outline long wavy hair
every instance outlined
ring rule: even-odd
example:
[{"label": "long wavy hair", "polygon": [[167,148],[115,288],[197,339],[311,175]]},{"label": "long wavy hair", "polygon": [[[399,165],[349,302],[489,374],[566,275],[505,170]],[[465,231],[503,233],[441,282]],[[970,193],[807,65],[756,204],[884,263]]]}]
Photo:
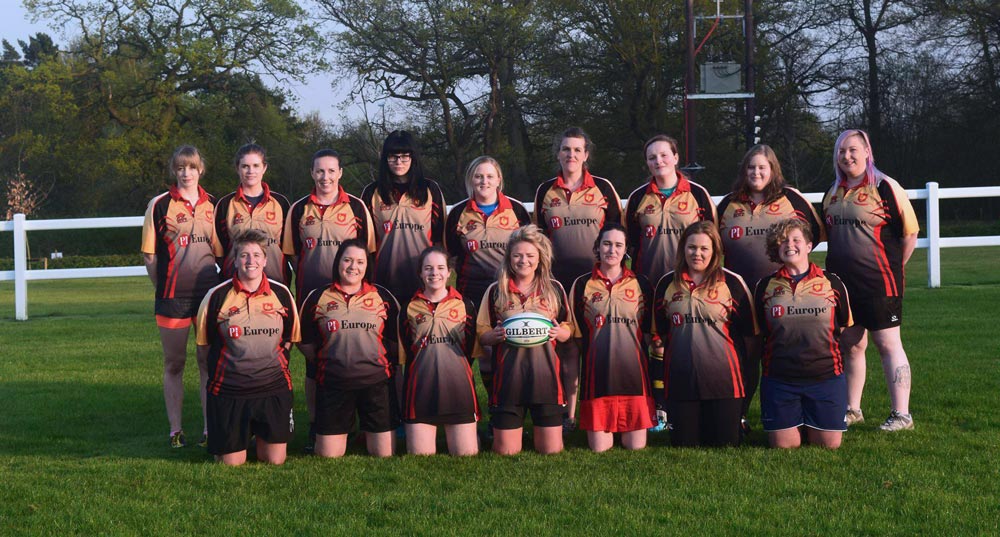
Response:
[{"label": "long wavy hair", "polygon": [[677,278],[680,274],[689,272],[689,266],[686,257],[686,243],[691,236],[698,234],[704,234],[710,237],[712,245],[712,256],[706,269],[704,281],[715,281],[722,276],[722,242],[716,224],[710,221],[699,221],[688,226],[682,233],[679,239],[678,255],[675,268]]},{"label": "long wavy hair", "polygon": [[839,151],[844,141],[852,136],[859,136],[868,151],[868,157],[866,160],[864,183],[871,185],[875,185],[880,177],[884,174],[875,167],[873,151],[869,138],[866,132],[860,129],[849,129],[842,132],[838,137],[834,146],[832,159],[836,177],[835,184],[847,179],[844,174],[839,165]]},{"label": "long wavy hair", "polygon": [[392,154],[407,153],[411,155],[410,167],[406,175],[408,182],[407,196],[418,205],[422,205],[428,201],[429,195],[418,144],[414,136],[407,131],[397,130],[390,133],[384,141],[379,160],[379,170],[376,182],[379,195],[383,201],[388,202],[392,201],[393,179],[388,164],[388,157]]},{"label": "long wavy hair", "polygon": [[737,177],[732,187],[734,197],[750,199],[751,192],[748,182],[748,166],[753,156],[762,155],[766,159],[771,169],[771,175],[769,183],[763,188],[764,203],[770,203],[782,196],[785,182],[779,161],[774,150],[767,144],[758,144],[750,148],[744,156],[739,166]]},{"label": "long wavy hair", "polygon": [[515,298],[509,290],[509,284],[512,280],[514,272],[511,255],[514,246],[524,241],[534,246],[539,252],[538,264],[535,271],[535,288],[553,309],[558,309],[559,296],[553,283],[551,270],[553,258],[551,242],[535,224],[528,224],[514,231],[510,236],[507,244],[503,262],[498,269],[497,276],[498,304],[506,304]]}]

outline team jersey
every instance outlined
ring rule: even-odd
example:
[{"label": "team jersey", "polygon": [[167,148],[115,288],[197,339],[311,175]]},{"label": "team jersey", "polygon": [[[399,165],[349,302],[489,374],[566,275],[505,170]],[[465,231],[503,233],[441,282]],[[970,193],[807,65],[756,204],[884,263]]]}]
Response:
[{"label": "team jersey", "polygon": [[301,303],[310,290],[328,286],[332,281],[334,259],[341,243],[347,240],[356,238],[364,242],[369,253],[375,252],[374,230],[371,216],[360,199],[349,194],[341,186],[333,204],[322,205],[315,195],[315,191],[292,204],[285,222],[282,241],[282,251],[286,255],[295,257],[296,298]]},{"label": "team jersey", "polygon": [[541,184],[536,191],[534,206],[534,221],[551,240],[553,248],[553,260],[552,265],[553,277],[568,288],[577,276],[589,272],[594,262],[593,246],[601,228],[608,222],[621,222],[621,204],[619,196],[608,179],[593,176],[585,169],[581,185],[574,192],[567,189],[561,172],[555,177]]},{"label": "team jersey", "polygon": [[675,191],[669,196],[663,196],[653,179],[629,195],[624,218],[628,241],[632,248],[632,265],[637,273],[645,276],[652,282],[656,282],[665,274],[674,268],[681,233],[690,225],[701,220],[716,221],[715,208],[710,196],[705,188],[689,180],[678,171]]},{"label": "team jersey", "polygon": [[336,282],[323,289],[313,289],[302,305],[303,331],[303,343],[316,345],[317,375],[317,386],[344,389],[355,389],[373,385],[392,376],[395,357],[390,356],[389,349],[397,350],[399,306],[394,297],[383,287],[365,282],[357,293],[348,296]]},{"label": "team jersey", "polygon": [[897,297],[903,295],[904,287],[903,258],[903,237],[919,232],[917,220],[911,204],[905,192],[895,180],[879,174],[874,185],[863,182],[850,190],[841,182],[837,182],[824,196],[823,207],[828,243],[826,268],[839,276],[855,296]]},{"label": "team jersey", "polygon": [[402,309],[400,339],[401,361],[405,361],[403,413],[404,419],[420,421],[440,416],[459,415],[475,416],[477,420],[479,415],[470,358],[475,342],[474,306],[453,288],[449,288],[447,296],[436,304],[428,300],[421,289]]},{"label": "team jersey", "polygon": [[291,280],[289,267],[281,248],[282,230],[289,207],[289,202],[283,195],[272,192],[266,183],[262,183],[264,197],[253,209],[243,192],[242,186],[220,199],[216,206],[216,230],[226,255],[222,266],[224,278],[231,278],[234,273],[234,260],[231,241],[240,233],[248,229],[256,229],[265,232],[268,237],[267,245],[264,250],[268,261],[265,270],[267,278],[289,285]]},{"label": "team jersey", "polygon": [[520,202],[499,192],[497,209],[487,217],[471,197],[455,205],[449,212],[445,228],[446,245],[449,255],[456,257],[456,286],[461,295],[476,301],[480,300],[488,286],[497,279],[497,270],[502,265],[508,240],[512,232],[522,226],[530,223],[530,215]]},{"label": "team jersey", "polygon": [[175,185],[169,191],[154,198],[148,204],[143,223],[141,249],[142,253],[155,255],[157,264],[156,299],[182,298],[200,300],[208,290],[220,282],[216,266],[216,258],[221,257],[223,250],[215,231],[213,198],[203,189],[198,187],[199,198],[194,206],[182,197]]},{"label": "team jersey", "polygon": [[687,273],[670,272],[661,279],[654,292],[653,334],[658,336],[664,341],[665,395],[667,399],[681,401],[738,398],[744,397],[741,363],[746,348],[742,338],[756,335],[758,330],[750,293],[742,279],[735,273],[722,268],[722,273],[715,281],[696,286]]},{"label": "team jersey", "polygon": [[791,383],[812,383],[839,376],[843,371],[844,365],[839,345],[839,336],[844,328],[853,325],[847,291],[838,277],[810,263],[809,272],[797,283],[784,267],[760,281],[755,291],[754,303],[762,323],[761,332],[765,339],[763,359],[763,375]]},{"label": "team jersey", "polygon": [[740,275],[751,288],[762,278],[771,274],[780,268],[781,264],[771,261],[767,255],[766,238],[768,230],[775,224],[791,218],[797,218],[809,224],[813,238],[812,243],[817,245],[826,239],[818,216],[812,205],[794,188],[784,187],[783,192],[779,197],[769,203],[755,204],[747,196],[737,196],[732,193],[726,195],[718,205],[719,229],[725,251],[724,266]]},{"label": "team jersey", "polygon": [[[493,359],[494,363],[493,386],[490,402],[490,406],[527,406],[541,404],[553,404],[562,405],[566,403],[563,387],[560,378],[560,360],[555,350],[556,340],[552,340],[541,345],[527,348],[510,346],[502,343],[493,347]],[[566,294],[558,280],[552,280],[558,296],[559,304],[551,304],[538,292],[528,295],[523,294],[511,280],[507,287],[516,299],[505,304],[498,303],[497,283],[492,284],[487,290],[478,312],[476,345],[473,356],[483,358],[484,351],[478,340],[483,334],[492,330],[498,323],[516,314],[527,312],[537,313],[552,319],[557,323],[565,323],[572,331],[572,324],[568,317]]]},{"label": "team jersey", "polygon": [[638,395],[651,396],[648,358],[643,336],[651,328],[652,292],[648,280],[626,269],[619,280],[613,283],[595,266],[590,274],[584,274],[577,278],[571,291],[571,310],[575,319],[575,336],[581,340],[583,348],[580,388],[582,400],[588,400],[615,395]]},{"label": "team jersey", "polygon": [[293,390],[288,366],[288,346],[300,339],[299,317],[290,291],[282,284],[264,278],[256,291],[249,291],[242,286],[238,279],[234,278],[211,289],[201,303],[197,317],[197,345],[209,347],[208,364],[209,381],[207,389],[209,394],[236,397],[253,397],[266,396]]},{"label": "team jersey", "polygon": [[417,205],[406,192],[408,185],[393,184],[393,200],[383,200],[375,183],[371,183],[363,190],[361,198],[373,216],[377,248],[373,275],[373,281],[389,289],[396,297],[411,297],[419,286],[419,255],[426,247],[444,244],[445,203],[440,188],[436,182],[427,179],[428,199],[423,205]]}]

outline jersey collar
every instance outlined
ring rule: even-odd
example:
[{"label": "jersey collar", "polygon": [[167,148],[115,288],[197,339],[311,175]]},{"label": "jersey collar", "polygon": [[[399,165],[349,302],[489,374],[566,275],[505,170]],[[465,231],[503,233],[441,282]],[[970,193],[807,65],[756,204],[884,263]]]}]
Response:
[{"label": "jersey collar", "polygon": [[[811,279],[822,276],[822,269],[814,263],[810,262],[808,271],[805,280]],[[793,276],[788,271],[786,266],[782,265],[776,273],[778,277],[791,281],[793,281]]]},{"label": "jersey collar", "polygon": [[[176,201],[186,201],[181,195],[179,190],[175,185],[171,185],[168,191],[171,198]],[[196,205],[209,200],[209,195],[199,184],[198,189],[198,199]]]},{"label": "jersey collar", "polygon": [[541,289],[539,285],[535,285],[535,291],[530,295],[526,295],[519,289],[515,283],[513,277],[508,280],[508,291],[512,293],[516,294],[522,297],[527,298],[534,296],[539,296],[541,293]]},{"label": "jersey collar", "polygon": [[261,284],[258,286],[257,290],[252,292],[248,290],[243,286],[238,277],[234,276],[233,279],[233,288],[238,292],[246,294],[251,298],[253,297],[270,294],[270,285],[267,277],[262,278]]},{"label": "jersey collar", "polygon": [[[444,302],[451,299],[455,299],[462,300],[462,295],[454,288],[448,285],[447,289],[447,293],[445,297],[439,301],[439,303]],[[427,302],[433,302],[429,299],[428,299],[421,288],[416,291],[414,298],[418,298]]]},{"label": "jersey collar", "polygon": [[[578,191],[587,188],[591,188],[596,186],[593,176],[587,169],[583,169],[583,178],[580,186],[575,190]],[[556,177],[556,181],[554,186],[561,188],[565,190],[569,190],[566,185],[562,171],[560,171]]]},{"label": "jersey collar", "polygon": [[[497,204],[497,209],[493,214],[507,210],[512,209],[512,205],[508,197],[505,196],[502,192],[498,192]],[[468,208],[471,210],[485,215],[473,196],[469,198]]]},{"label": "jersey collar", "polygon": [[[673,195],[675,195],[680,192],[691,192],[691,185],[685,175],[678,171],[675,171],[677,177],[677,181]],[[655,178],[651,177],[647,187],[647,192],[650,193],[660,194],[660,190],[656,183]]]},{"label": "jersey collar", "polygon": [[[610,286],[613,285],[610,280],[600,269],[600,264],[596,262],[592,270],[591,279],[598,279],[603,281]],[[634,273],[627,267],[622,267],[623,271],[621,276],[616,283],[619,283],[628,278],[634,277]]]},{"label": "jersey collar", "polygon": [[331,284],[330,289],[334,290],[345,296],[354,296],[366,294],[376,289],[374,286],[366,281],[362,281],[361,287],[355,294],[349,295],[341,286],[339,282],[335,282]]},{"label": "jersey collar", "polygon": [[[263,182],[261,183],[263,190],[263,196],[260,203],[263,203],[269,201],[271,197],[270,189],[267,183]],[[244,193],[241,185],[239,185],[236,192],[236,197],[247,203],[249,206],[249,201]]]},{"label": "jersey collar", "polygon": [[310,193],[309,198],[310,203],[317,206],[330,206],[344,203],[349,201],[348,195],[341,185],[338,185],[338,191],[333,202],[330,205],[321,203],[316,195],[315,186]]}]

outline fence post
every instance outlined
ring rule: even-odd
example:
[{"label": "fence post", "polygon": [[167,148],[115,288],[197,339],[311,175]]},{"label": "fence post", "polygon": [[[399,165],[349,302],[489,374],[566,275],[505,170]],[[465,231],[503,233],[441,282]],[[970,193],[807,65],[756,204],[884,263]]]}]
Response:
[{"label": "fence post", "polygon": [[27,240],[25,228],[25,222],[26,218],[24,214],[19,213],[14,215],[13,221],[14,225],[13,233],[15,285],[14,284],[15,300],[15,319],[20,321],[27,320]]},{"label": "fence post", "polygon": [[928,195],[926,203],[928,247],[927,259],[928,267],[928,288],[939,288],[941,284],[940,238],[940,200],[937,182],[928,182],[926,186]]}]

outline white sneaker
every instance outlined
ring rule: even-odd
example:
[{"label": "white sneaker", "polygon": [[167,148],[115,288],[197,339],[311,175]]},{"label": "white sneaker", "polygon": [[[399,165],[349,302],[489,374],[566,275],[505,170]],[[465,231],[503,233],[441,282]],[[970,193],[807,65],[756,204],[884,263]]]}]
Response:
[{"label": "white sneaker", "polygon": [[846,413],[845,421],[847,426],[855,425],[864,422],[864,418],[863,413],[861,409],[848,409]]},{"label": "white sneaker", "polygon": [[909,430],[914,428],[913,419],[911,414],[903,414],[893,409],[887,419],[880,427],[881,431],[893,432],[903,430]]}]

